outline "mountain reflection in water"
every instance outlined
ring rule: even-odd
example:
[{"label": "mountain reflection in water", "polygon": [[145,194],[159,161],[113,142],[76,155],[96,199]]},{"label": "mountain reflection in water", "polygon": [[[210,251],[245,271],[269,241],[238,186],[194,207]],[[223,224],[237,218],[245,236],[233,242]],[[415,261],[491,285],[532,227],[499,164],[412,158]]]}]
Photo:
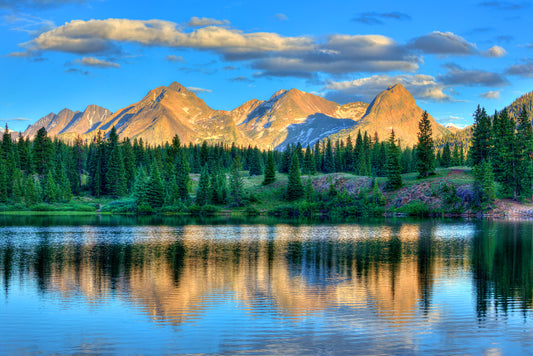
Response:
[{"label": "mountain reflection in water", "polygon": [[[195,334],[194,327],[209,324],[209,328],[221,328],[232,317],[252,320],[250,327],[257,321],[257,335],[236,335],[232,331],[216,345],[203,349],[197,345],[168,347],[164,352],[237,352],[276,353],[274,340],[291,339],[283,343],[287,353],[325,352],[342,353],[372,351],[380,343],[377,353],[416,353],[422,350],[435,353],[492,352],[482,340],[466,345],[468,337],[477,337],[474,326],[489,328],[488,336],[495,337],[494,323],[503,323],[502,338],[509,334],[509,316],[517,313],[526,330],[512,335],[514,344],[504,339],[494,350],[531,350],[531,319],[533,280],[533,224],[524,223],[458,222],[381,222],[377,223],[312,225],[265,224],[245,225],[132,225],[126,224],[62,225],[57,222],[0,227],[0,254],[1,282],[4,292],[0,302],[9,307],[8,312],[25,313],[15,307],[18,290],[24,289],[41,301],[53,300],[67,308],[97,308],[113,301],[158,325],[173,327],[176,334]],[[331,335],[331,345],[324,351],[324,341],[309,344],[309,336]],[[299,331],[283,332],[297,326],[306,328]],[[452,342],[446,338],[459,338]]]}]

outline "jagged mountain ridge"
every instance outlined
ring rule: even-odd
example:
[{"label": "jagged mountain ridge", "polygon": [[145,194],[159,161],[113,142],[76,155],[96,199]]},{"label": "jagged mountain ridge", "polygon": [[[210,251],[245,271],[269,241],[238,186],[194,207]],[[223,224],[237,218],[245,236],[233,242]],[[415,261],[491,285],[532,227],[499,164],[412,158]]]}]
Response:
[{"label": "jagged mountain ridge", "polygon": [[[377,95],[367,108],[365,113],[357,125],[349,129],[341,131],[334,137],[344,139],[349,135],[354,138],[359,130],[362,132],[366,131],[370,134],[377,133],[380,140],[387,140],[392,130],[394,130],[396,138],[399,139],[402,146],[414,146],[418,140],[417,134],[419,129],[418,124],[423,113],[423,111],[416,103],[413,97],[402,84],[395,84]],[[428,115],[433,129],[433,136],[437,138],[449,133],[449,130],[435,121],[431,115]]]},{"label": "jagged mountain ridge", "polygon": [[[392,126],[403,144],[412,145],[416,140],[417,124],[423,112],[416,104],[411,94],[400,84],[393,86],[377,96],[371,104],[358,102],[339,105],[320,96],[294,89],[277,91],[267,100],[251,100],[230,111],[212,109],[193,92],[176,82],[167,87],[163,86],[151,90],[143,99],[112,114],[107,110],[94,105],[89,105],[84,112],[73,112],[65,108],[57,115],[52,113],[42,118],[23,133],[32,138],[40,127],[45,127],[50,135],[69,140],[79,134],[86,140],[91,139],[98,131],[109,132],[114,125],[121,137],[140,138],[148,144],[163,144],[170,141],[174,135],[178,135],[182,143],[221,142],[257,146],[264,149],[284,149],[288,144],[301,142],[304,147],[327,137],[343,138],[359,129],[377,133],[382,140],[386,138]],[[439,136],[448,131],[438,123],[434,122],[434,133]]]}]

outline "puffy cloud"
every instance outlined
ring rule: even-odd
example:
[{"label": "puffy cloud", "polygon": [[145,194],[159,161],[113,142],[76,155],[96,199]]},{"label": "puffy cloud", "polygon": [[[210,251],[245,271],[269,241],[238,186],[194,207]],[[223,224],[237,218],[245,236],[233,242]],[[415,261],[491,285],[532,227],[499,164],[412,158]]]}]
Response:
[{"label": "puffy cloud", "polygon": [[510,66],[506,71],[506,74],[519,76],[527,78],[533,78],[533,60],[528,59],[528,60],[522,63],[515,64]]},{"label": "puffy cloud", "polygon": [[484,56],[489,57],[502,57],[506,55],[507,53],[507,51],[503,48],[499,46],[495,45],[487,50],[487,51],[482,53]]},{"label": "puffy cloud", "polygon": [[165,59],[170,62],[181,63],[185,62],[184,58],[182,56],[172,55],[167,55]]},{"label": "puffy cloud", "polygon": [[416,49],[428,54],[449,55],[469,55],[477,53],[475,45],[468,42],[463,38],[450,32],[442,32],[436,31],[426,35],[418,37],[412,40],[408,46],[411,48]]},{"label": "puffy cloud", "polygon": [[277,20],[282,21],[287,21],[289,20],[287,16],[288,15],[286,15],[282,13],[277,13],[275,16]]},{"label": "puffy cloud", "polygon": [[216,25],[228,25],[231,23],[227,20],[218,20],[210,18],[204,18],[206,17],[201,18],[197,17],[192,17],[188,23],[187,26],[192,27],[200,27]]},{"label": "puffy cloud", "polygon": [[203,27],[190,32],[184,32],[178,28],[176,23],[160,20],[151,20],[108,19],[104,20],[91,20],[87,21],[75,20],[40,35],[24,45],[31,50],[49,50],[74,53],[97,53],[113,48],[113,42],[131,42],[147,46],[159,46],[213,50],[225,55],[275,51],[285,51],[312,47],[312,40],[307,37],[284,37],[274,33],[245,33],[237,30],[214,26]]},{"label": "puffy cloud", "polygon": [[285,37],[275,33],[264,32],[246,33],[235,29],[213,26],[202,27],[188,32],[183,31],[176,23],[159,20],[106,19],[84,21],[76,20],[41,34],[23,45],[30,51],[57,51],[81,54],[100,53],[117,49],[117,43],[135,43],[146,46],[160,46],[212,51],[222,56],[227,60],[252,60],[251,66],[260,71],[262,75],[282,76],[311,77],[317,72],[336,74],[342,74],[354,72],[415,71],[421,59],[390,38],[378,35],[332,35],[319,40],[307,36]]},{"label": "puffy cloud", "polygon": [[419,58],[411,54],[402,46],[387,37],[378,35],[330,35],[324,43],[317,43],[314,49],[305,51],[299,51],[292,53],[285,53],[281,56],[274,56],[258,60],[253,63],[252,67],[261,71],[261,75],[284,76],[292,76],[310,78],[317,72],[322,72],[334,74],[341,74],[355,72],[384,72],[397,70],[402,71],[414,71],[418,68]]},{"label": "puffy cloud", "polygon": [[438,81],[446,85],[482,86],[497,87],[507,85],[508,83],[500,74],[481,70],[466,70],[456,64],[450,63],[445,66],[448,70],[447,74],[438,76]]},{"label": "puffy cloud", "polygon": [[352,21],[361,23],[369,25],[382,24],[384,23],[384,20],[388,20],[390,19],[403,21],[412,19],[409,15],[399,12],[380,13],[374,12],[366,12],[360,14],[356,17],[352,19]]},{"label": "puffy cloud", "polygon": [[500,91],[487,91],[489,92],[485,92],[479,95],[482,96],[480,97],[487,99],[499,99],[500,97]]},{"label": "puffy cloud", "polygon": [[448,101],[453,99],[443,92],[444,86],[436,82],[435,78],[429,75],[418,74],[414,75],[399,75],[395,76],[385,75],[376,75],[358,79],[351,81],[341,81],[339,82],[331,81],[322,89],[327,91],[325,98],[342,103],[358,100],[369,102],[379,93],[389,86],[400,83],[415,97],[421,99],[437,101]]},{"label": "puffy cloud", "polygon": [[102,68],[120,68],[120,64],[100,59],[93,57],[84,57],[81,59],[75,59],[74,62],[76,64],[87,66]]},{"label": "puffy cloud", "polygon": [[207,89],[198,87],[187,87],[187,89],[197,94],[206,93],[211,93],[212,91],[211,89]]}]

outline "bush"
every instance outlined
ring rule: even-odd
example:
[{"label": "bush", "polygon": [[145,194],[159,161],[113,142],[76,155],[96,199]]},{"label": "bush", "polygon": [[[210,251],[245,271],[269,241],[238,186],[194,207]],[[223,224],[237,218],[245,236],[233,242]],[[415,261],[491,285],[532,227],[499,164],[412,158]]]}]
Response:
[{"label": "bush", "polygon": [[142,215],[149,215],[153,213],[154,211],[154,209],[148,203],[144,202],[143,202],[137,206],[137,214]]},{"label": "bush", "polygon": [[256,208],[252,206],[248,206],[244,211],[244,215],[251,216],[256,216],[260,215],[260,211]]},{"label": "bush", "polygon": [[212,205],[207,204],[209,205],[198,206],[197,204],[194,204],[190,206],[188,210],[191,215],[200,216],[213,215],[218,211],[217,207]]},{"label": "bush", "polygon": [[412,216],[429,216],[430,212],[430,208],[425,204],[419,200],[414,200],[405,205],[401,207],[400,206],[399,212],[405,213]]},{"label": "bush", "polygon": [[[134,199],[129,198],[113,201],[103,206],[100,210],[102,212],[107,212],[119,214],[122,213],[134,213],[138,212],[138,208]],[[96,205],[95,207],[94,209],[96,209]],[[82,210],[85,211],[87,210]]]}]

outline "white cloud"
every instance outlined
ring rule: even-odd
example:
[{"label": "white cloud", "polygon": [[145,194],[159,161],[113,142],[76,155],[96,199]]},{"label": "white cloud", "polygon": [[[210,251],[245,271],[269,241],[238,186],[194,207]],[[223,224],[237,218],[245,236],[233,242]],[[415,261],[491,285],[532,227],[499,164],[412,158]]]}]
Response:
[{"label": "white cloud", "polygon": [[504,57],[507,53],[507,51],[503,48],[499,46],[495,45],[487,50],[487,51],[482,53],[484,56],[489,57],[497,57],[495,58]]},{"label": "white cloud", "polygon": [[500,97],[500,91],[487,91],[489,92],[485,92],[481,94],[480,95],[480,96],[486,99],[499,99]]},{"label": "white cloud", "polygon": [[342,81],[338,82],[330,81],[323,89],[327,91],[326,98],[340,102],[354,101],[358,99],[370,102],[376,95],[392,85],[400,83],[415,97],[421,99],[437,101],[445,101],[453,99],[443,92],[444,88],[442,84],[437,83],[434,77],[427,75],[417,74],[415,75],[398,75],[394,76],[384,75],[376,75],[369,77],[362,78],[351,81]]},{"label": "white cloud", "polygon": [[211,89],[207,89],[198,87],[187,87],[187,89],[198,94],[203,93],[211,93],[212,91]]},{"label": "white cloud", "polygon": [[361,72],[414,71],[418,69],[421,58],[413,54],[404,46],[397,43],[389,37],[378,35],[332,35],[319,39],[306,36],[288,37],[269,32],[257,32],[247,33],[234,29],[215,26],[202,27],[186,32],[174,22],[155,20],[105,19],[84,21],[75,20],[41,34],[32,40],[22,45],[28,50],[22,53],[49,51],[56,51],[80,54],[96,54],[116,50],[121,43],[135,43],[145,46],[158,46],[212,51],[231,61],[245,60],[251,62],[251,66],[263,75],[309,77],[318,72],[337,74]]},{"label": "white cloud", "polygon": [[165,59],[170,62],[181,63],[185,62],[184,58],[182,56],[172,55],[167,55]]},{"label": "white cloud", "polygon": [[120,68],[120,64],[100,59],[93,57],[84,57],[81,59],[76,59],[75,58],[74,63],[81,65],[94,67],[105,68]]},{"label": "white cloud", "polygon": [[477,50],[475,45],[466,41],[465,39],[451,32],[443,32],[435,31],[430,34],[418,37],[412,40],[409,45],[410,48],[416,49],[428,54],[449,55],[469,55],[477,53]]},{"label": "white cloud", "polygon": [[289,20],[287,16],[288,15],[286,15],[282,13],[277,13],[275,16],[277,20],[282,21],[287,21]]}]

